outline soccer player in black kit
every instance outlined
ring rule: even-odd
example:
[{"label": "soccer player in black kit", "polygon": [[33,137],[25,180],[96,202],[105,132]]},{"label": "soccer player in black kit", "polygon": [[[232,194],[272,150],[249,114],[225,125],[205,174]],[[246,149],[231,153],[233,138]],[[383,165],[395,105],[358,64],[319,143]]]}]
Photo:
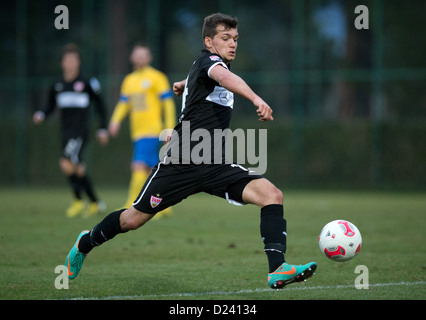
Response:
[{"label": "soccer player in black kit", "polygon": [[[89,137],[89,129],[90,107],[93,102],[100,120],[100,125],[97,134],[99,142],[103,145],[108,144],[108,133],[106,127],[106,111],[100,95],[100,84],[96,78],[86,79],[80,73],[80,54],[78,46],[74,44],[68,44],[63,48],[61,59],[61,65],[63,73],[62,77],[53,83],[49,93],[47,107],[42,111],[37,111],[33,116],[34,123],[40,124],[58,108],[60,112],[62,147],[62,155],[59,162],[61,170],[67,177],[74,194],[74,199],[71,205],[66,211],[66,215],[71,218],[83,213],[86,217],[95,215],[104,209],[105,204],[99,201],[88,176],[82,158],[82,153]],[[85,211],[85,205],[82,198],[82,192],[86,193],[90,202]]]},{"label": "soccer player in black kit", "polygon": [[205,18],[202,32],[205,48],[190,69],[187,79],[174,83],[173,88],[174,93],[182,96],[182,113],[171,137],[169,151],[153,170],[131,208],[111,213],[90,231],[82,231],[65,260],[68,278],[73,279],[77,276],[88,253],[94,248],[113,238],[118,234],[137,229],[145,224],[158,212],[181,201],[191,195],[199,192],[203,192],[224,198],[233,203],[254,204],[260,207],[260,231],[269,265],[268,283],[271,288],[282,288],[288,284],[305,280],[313,275],[317,266],[315,262],[302,265],[290,265],[285,262],[284,255],[286,248],[286,221],[283,216],[283,196],[281,191],[265,178],[237,164],[227,162],[224,158],[218,163],[216,148],[223,147],[223,139],[211,142],[211,154],[203,154],[203,163],[196,162],[185,149],[194,147],[194,141],[186,140],[197,128],[213,133],[215,129],[223,130],[228,128],[231,118],[235,93],[247,98],[253,103],[260,121],[273,121],[272,110],[241,78],[230,71],[230,62],[235,59],[237,46],[238,32],[237,28],[238,20],[225,14],[217,13]]}]

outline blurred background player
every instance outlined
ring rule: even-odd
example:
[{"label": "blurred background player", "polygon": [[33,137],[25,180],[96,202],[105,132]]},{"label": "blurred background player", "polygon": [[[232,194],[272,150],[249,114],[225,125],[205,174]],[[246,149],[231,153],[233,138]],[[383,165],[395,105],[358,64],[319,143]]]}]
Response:
[{"label": "blurred background player", "polygon": [[[98,141],[103,145],[107,145],[109,137],[106,127],[106,111],[100,95],[100,84],[96,78],[86,79],[80,73],[81,56],[78,45],[68,44],[63,48],[61,59],[62,76],[51,87],[48,98],[47,107],[42,111],[36,111],[33,116],[33,121],[36,125],[41,123],[58,108],[60,109],[60,116],[62,136],[62,155],[59,162],[61,170],[67,177],[74,194],[74,199],[71,205],[66,211],[66,215],[71,218],[84,212],[86,217],[95,215],[105,209],[105,204],[99,200],[94,191],[91,181],[87,175],[85,166],[82,159],[82,153],[88,141],[89,133],[90,106],[92,101],[99,116],[100,124],[97,134]],[[85,211],[85,204],[82,199],[82,192],[86,193],[90,201]]]},{"label": "blurred background player", "polygon": [[[176,123],[176,114],[173,96],[167,76],[162,72],[154,68],[150,65],[153,59],[149,46],[140,43],[136,43],[133,48],[130,57],[130,61],[134,68],[134,71],[126,76],[123,81],[119,101],[112,115],[109,126],[109,131],[112,137],[116,137],[120,130],[122,120],[129,114],[130,118],[130,134],[133,141],[134,151],[131,166],[131,177],[127,199],[124,207],[129,208],[136,199],[146,179],[151,172],[151,169],[160,161],[158,156],[160,144],[159,135],[163,129],[173,129]],[[168,208],[164,213],[170,213],[172,209]]]}]

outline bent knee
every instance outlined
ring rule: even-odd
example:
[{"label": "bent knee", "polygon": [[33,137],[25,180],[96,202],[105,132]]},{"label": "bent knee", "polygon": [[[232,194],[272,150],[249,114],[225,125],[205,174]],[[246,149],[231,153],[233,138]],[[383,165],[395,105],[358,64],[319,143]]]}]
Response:
[{"label": "bent knee", "polygon": [[266,179],[259,179],[251,181],[243,191],[243,198],[244,202],[253,204],[257,205],[261,207],[268,205],[275,204],[283,204],[283,192],[274,185]]},{"label": "bent knee", "polygon": [[132,207],[124,211],[120,217],[120,226],[123,231],[135,230],[142,226],[148,221],[152,218],[153,215],[142,213]]},{"label": "bent knee", "polygon": [[275,204],[283,204],[283,194],[281,190],[274,186],[269,192],[269,196],[265,199],[266,204],[264,205]]},{"label": "bent knee", "polygon": [[136,217],[133,217],[126,219],[123,224],[122,229],[127,231],[134,230],[138,229],[142,224],[140,223],[139,219],[134,218]]}]

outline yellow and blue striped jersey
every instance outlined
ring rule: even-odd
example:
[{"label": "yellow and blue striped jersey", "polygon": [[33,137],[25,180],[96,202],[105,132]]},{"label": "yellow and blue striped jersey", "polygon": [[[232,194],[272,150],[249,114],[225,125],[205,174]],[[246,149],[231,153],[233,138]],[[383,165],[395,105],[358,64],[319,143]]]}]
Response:
[{"label": "yellow and blue striped jersey", "polygon": [[134,71],[126,76],[123,81],[121,88],[120,98],[111,118],[111,122],[121,122],[130,112],[130,123],[131,137],[133,141],[146,137],[157,137],[163,129],[168,128],[173,129],[175,125],[176,119],[175,106],[172,93],[169,82],[165,74],[154,68],[149,66],[142,69]]}]

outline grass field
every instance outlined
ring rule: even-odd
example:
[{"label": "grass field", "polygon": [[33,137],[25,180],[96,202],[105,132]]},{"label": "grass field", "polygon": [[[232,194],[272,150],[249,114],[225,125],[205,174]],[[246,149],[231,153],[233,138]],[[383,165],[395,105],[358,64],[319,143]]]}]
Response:
[{"label": "grass field", "polygon": [[[70,200],[69,190],[59,188],[0,188],[0,253],[0,299],[94,299],[195,300],[220,299],[254,300],[335,299],[399,299],[426,300],[426,199],[425,194],[414,193],[296,191],[285,191],[285,216],[288,222],[288,239],[287,262],[295,264],[317,261],[318,265],[317,273],[305,283],[291,285],[280,291],[268,289],[266,281],[267,263],[259,233],[259,209],[253,206],[235,207],[221,199],[201,194],[193,196],[175,207],[173,216],[150,222],[139,230],[122,235],[94,250],[88,257],[78,278],[69,282],[69,289],[57,290],[54,285],[56,265],[61,265],[79,232],[93,227],[102,217],[67,219],[63,213]],[[337,218],[347,219],[357,225],[363,236],[363,246],[359,255],[353,260],[343,263],[330,262],[320,252],[317,242],[319,232],[326,223]],[[100,189],[100,195],[106,200],[109,210],[118,207],[126,197],[126,189]],[[354,287],[356,265],[365,265],[368,269],[369,290],[359,290]]]}]

